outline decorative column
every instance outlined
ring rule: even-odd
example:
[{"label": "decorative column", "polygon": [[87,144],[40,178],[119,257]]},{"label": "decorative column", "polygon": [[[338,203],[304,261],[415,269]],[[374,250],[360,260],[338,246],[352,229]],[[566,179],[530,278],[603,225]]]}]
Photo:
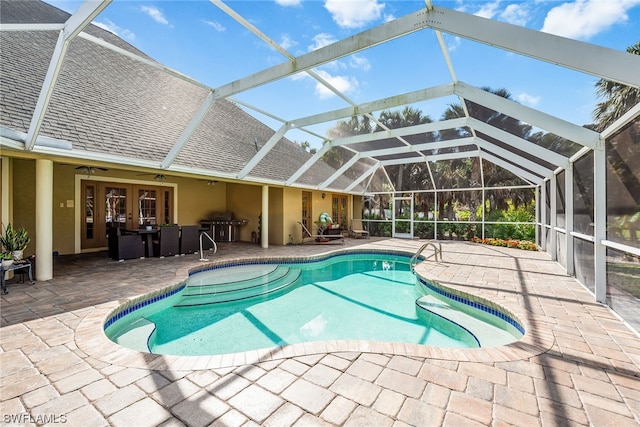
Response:
[{"label": "decorative column", "polygon": [[36,204],[36,280],[41,281],[50,280],[53,276],[53,259],[52,259],[53,247],[53,161],[42,159],[36,159]]},{"label": "decorative column", "polygon": [[12,221],[12,206],[11,201],[12,195],[11,172],[11,160],[7,157],[1,157],[1,176],[0,180],[1,184],[0,192],[1,202],[1,221],[5,226]]},{"label": "decorative column", "polygon": [[261,237],[260,235],[261,243],[261,247],[267,249],[269,244],[268,239],[268,229],[269,221],[268,223],[269,213],[269,187],[265,184],[262,188],[262,204],[261,227]]}]

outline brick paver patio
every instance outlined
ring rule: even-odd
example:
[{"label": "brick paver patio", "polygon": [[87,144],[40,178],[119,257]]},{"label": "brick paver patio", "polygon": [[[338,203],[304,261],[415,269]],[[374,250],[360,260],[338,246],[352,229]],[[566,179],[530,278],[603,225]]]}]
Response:
[{"label": "brick paver patio", "polygon": [[[522,342],[499,348],[457,350],[408,345],[358,342],[292,346],[268,351],[217,357],[187,358],[139,354],[119,347],[104,338],[101,325],[108,313],[119,304],[182,279],[189,268],[200,265],[197,255],[118,262],[107,260],[104,254],[58,257],[54,263],[55,278],[32,285],[10,282],[9,293],[1,298],[0,359],[0,413],[3,425],[67,424],[76,426],[245,426],[334,425],[357,426],[476,426],[492,425],[545,426],[636,426],[640,424],[640,338],[611,311],[594,301],[592,296],[545,254],[458,242],[444,242],[442,263],[424,262],[418,266],[418,272],[451,288],[486,298],[506,308],[519,317],[528,332]],[[222,245],[212,260],[254,256],[274,256],[311,254],[344,249],[342,245],[273,247],[266,250],[241,243]],[[415,250],[422,242],[374,238],[361,240],[346,239],[346,246]]]}]

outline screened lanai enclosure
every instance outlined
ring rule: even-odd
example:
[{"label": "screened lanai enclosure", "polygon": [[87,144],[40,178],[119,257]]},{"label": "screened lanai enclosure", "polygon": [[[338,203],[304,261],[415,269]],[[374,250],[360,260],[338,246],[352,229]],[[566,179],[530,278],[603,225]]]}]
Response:
[{"label": "screened lanai enclosure", "polygon": [[[66,157],[122,167],[133,166],[168,175],[225,180],[346,195],[358,201],[354,219],[361,216],[371,235],[404,238],[469,240],[495,238],[534,242],[594,294],[594,300],[608,305],[640,331],[640,106],[637,95],[640,85],[640,55],[559,36],[469,14],[439,5],[437,1],[416,2],[415,11],[299,55],[287,50],[256,23],[249,6],[217,0],[200,4],[204,13],[221,13],[235,25],[227,30],[251,35],[251,43],[269,47],[272,66],[259,68],[252,64],[232,81],[213,86],[157,62],[118,37],[90,24],[111,4],[110,0],[86,2],[69,18],[60,13],[57,21],[33,22],[26,8],[33,2],[15,1],[13,9],[2,5],[2,118],[0,138],[4,156],[49,156],[62,163]],[[507,91],[488,87],[473,74],[461,73],[447,45],[447,36],[462,39],[481,53],[498,50],[523,60],[519,65],[478,62],[478,67],[518,73],[540,62],[557,95],[571,108],[571,94],[563,92],[562,80],[587,77],[615,84],[636,94],[609,123],[587,125],[514,101]],[[353,100],[321,68],[372,50],[388,55],[388,82],[381,97]],[[287,110],[253,102],[254,94],[273,94],[272,99],[303,90],[295,85],[300,76],[334,95],[338,102],[327,108],[320,102],[291,100]],[[430,59],[421,87],[407,87],[401,78],[420,56]],[[439,120],[420,113],[435,101],[447,107]],[[266,127],[242,125],[241,113],[259,119]],[[410,52],[395,47],[406,38],[422,49]],[[309,150],[292,138],[315,140],[316,148]],[[21,104],[19,92],[25,82],[31,87]],[[45,58],[45,67],[39,70],[32,58]],[[109,58],[104,68],[93,65]]]}]

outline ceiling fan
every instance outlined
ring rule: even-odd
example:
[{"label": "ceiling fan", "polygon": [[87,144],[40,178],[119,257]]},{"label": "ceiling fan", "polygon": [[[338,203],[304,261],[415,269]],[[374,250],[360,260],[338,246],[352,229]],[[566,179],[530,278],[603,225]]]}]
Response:
[{"label": "ceiling fan", "polygon": [[97,170],[104,171],[108,171],[108,169],[107,168],[88,166],[79,166],[74,169],[84,172],[88,175],[94,174]]},{"label": "ceiling fan", "polygon": [[166,176],[163,174],[144,173],[140,174],[137,175],[139,176],[152,176],[153,174],[153,179],[162,183],[166,181]]},{"label": "ceiling fan", "polygon": [[[76,170],[85,174],[88,176],[95,174],[98,171],[107,171],[110,169],[106,168],[87,165],[82,165],[75,167],[75,171]],[[74,165],[64,164],[60,164],[63,166],[72,166]]]},{"label": "ceiling fan", "polygon": [[211,187],[215,186],[218,182],[217,180],[210,180],[200,179],[197,181],[202,181],[206,183],[206,185]]}]

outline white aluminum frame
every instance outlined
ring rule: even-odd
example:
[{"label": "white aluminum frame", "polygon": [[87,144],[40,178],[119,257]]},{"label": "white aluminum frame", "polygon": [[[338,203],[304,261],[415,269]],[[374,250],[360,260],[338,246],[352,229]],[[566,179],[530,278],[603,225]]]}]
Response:
[{"label": "white aluminum frame", "polygon": [[[537,222],[543,232],[539,239],[542,246],[556,259],[557,231],[565,231],[566,271],[574,275],[573,237],[594,242],[595,272],[595,299],[606,303],[606,247],[638,254],[640,250],[606,240],[606,164],[604,140],[640,114],[640,104],[634,107],[608,129],[598,133],[459,81],[443,38],[444,32],[601,78],[640,88],[640,56],[520,27],[437,6],[426,0],[424,8],[319,49],[296,57],[289,53],[221,0],[210,0],[213,4],[282,55],[288,60],[214,89],[178,72],[82,32],[113,0],[87,1],[63,24],[4,24],[0,31],[56,31],[60,32],[27,132],[22,133],[0,127],[0,145],[14,150],[21,149],[44,155],[142,167],[167,171],[251,181],[263,185],[263,192],[270,185],[285,185],[303,188],[341,191],[352,194],[365,194],[375,174],[381,168],[391,189],[395,191],[384,166],[425,161],[428,168],[436,202],[439,193],[428,162],[478,156],[480,160],[483,201],[485,193],[483,161],[490,161],[536,186]],[[208,94],[161,162],[124,158],[113,154],[95,153],[74,149],[71,141],[61,141],[39,135],[69,45],[76,36],[208,90]],[[347,107],[306,117],[282,119],[262,109],[234,100],[238,104],[266,115],[280,122],[281,126],[250,161],[237,174],[175,165],[175,159],[218,99],[230,99],[234,95],[293,75],[304,71],[345,101]],[[359,104],[352,101],[314,71],[315,67],[412,33],[433,29],[452,81],[440,85]],[[249,174],[291,128],[319,136],[305,127],[365,114],[375,122],[374,112],[450,95],[459,97],[465,116],[456,119],[326,141],[318,151],[284,182],[253,177]],[[582,149],[569,158],[471,117],[466,105],[467,100],[499,112],[582,145]],[[573,231],[573,163],[590,151],[594,153],[594,236],[587,236]],[[355,152],[353,157],[323,182],[312,185],[297,183],[299,178],[330,149],[339,146]],[[468,127],[473,137],[413,145],[407,144],[405,136]],[[556,173],[565,169],[566,229],[560,230],[556,226]],[[333,189],[329,186],[360,159],[371,158],[374,164],[344,189]],[[557,167],[555,171],[477,136],[478,131]],[[354,144],[392,138],[400,142],[399,146],[356,152]],[[476,150],[426,156],[419,151],[441,148],[461,147],[475,144]],[[551,218],[546,218],[546,182],[550,182]],[[395,160],[379,161],[376,156],[401,156]],[[551,231],[549,243],[546,238],[546,229]],[[361,190],[354,191],[367,179]]]}]

